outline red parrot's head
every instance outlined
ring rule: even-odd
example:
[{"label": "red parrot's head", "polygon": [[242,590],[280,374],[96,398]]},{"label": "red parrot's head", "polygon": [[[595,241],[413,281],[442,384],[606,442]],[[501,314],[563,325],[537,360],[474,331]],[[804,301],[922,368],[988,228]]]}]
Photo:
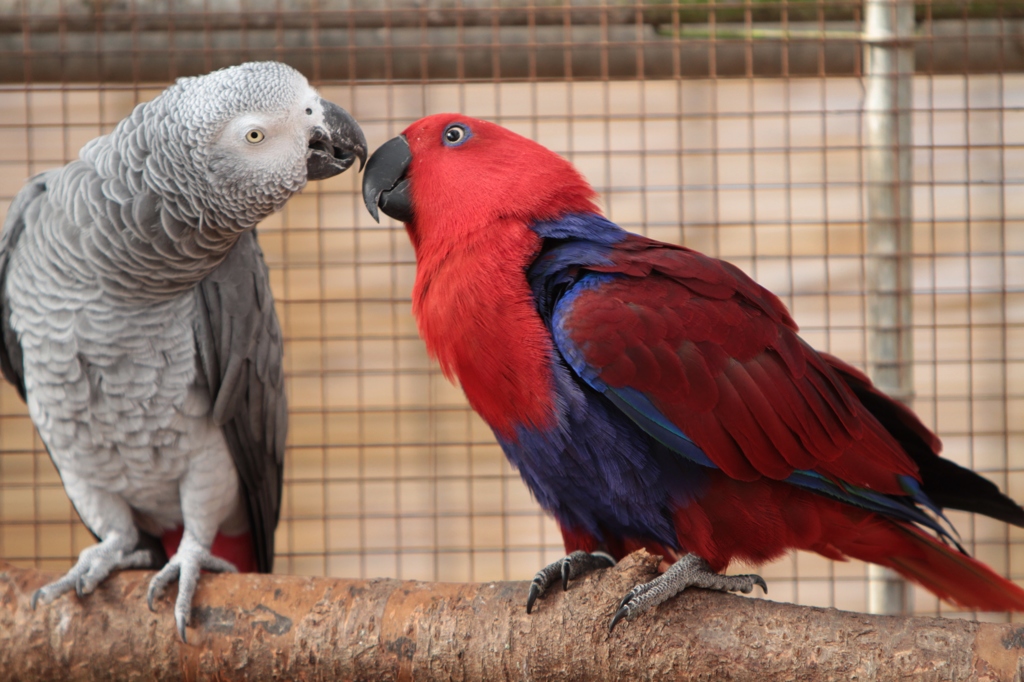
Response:
[{"label": "red parrot's head", "polygon": [[558,217],[570,212],[598,212],[592,200],[596,193],[567,160],[537,143],[494,123],[456,114],[438,114],[423,118],[409,126],[403,133],[384,144],[370,158],[362,181],[365,205],[376,220],[380,211],[407,224],[415,240],[441,236],[460,238],[505,220],[528,224]]},{"label": "red parrot's head", "polygon": [[568,161],[538,144],[496,124],[457,114],[438,114],[414,122],[402,134],[381,146],[366,163],[362,192],[368,210],[376,219],[379,211],[405,223],[417,256],[416,280],[412,294],[413,311],[427,347],[449,377],[457,377],[473,407],[505,439],[516,440],[516,424],[548,429],[555,423],[551,339],[538,314],[525,273],[543,242],[531,226],[572,213],[598,213],[592,188]]}]

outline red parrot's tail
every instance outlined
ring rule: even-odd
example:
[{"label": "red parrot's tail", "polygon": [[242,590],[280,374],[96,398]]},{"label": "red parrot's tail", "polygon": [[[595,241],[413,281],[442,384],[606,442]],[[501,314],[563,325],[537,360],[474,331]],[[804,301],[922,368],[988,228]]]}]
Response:
[{"label": "red parrot's tail", "polygon": [[[230,536],[223,533],[217,533],[210,551],[213,555],[231,562],[243,573],[258,572],[252,540],[251,533],[247,531],[235,536]],[[168,558],[174,556],[183,535],[183,527],[178,527],[170,531],[165,532],[160,539]]]},{"label": "red parrot's tail", "polygon": [[[1024,589],[997,574],[989,567],[952,547],[946,545],[910,525],[899,522],[891,522],[885,531],[880,523],[871,529],[872,534],[887,532],[889,542],[878,542],[875,546],[887,545],[894,550],[887,556],[865,556],[846,547],[848,555],[891,568],[908,579],[923,586],[945,601],[973,610],[988,611],[1024,611]],[[883,539],[875,537],[873,543]]]},{"label": "red parrot's tail", "polygon": [[853,558],[891,568],[945,600],[974,610],[995,611],[1024,611],[1024,590],[980,562],[947,545],[908,522],[892,518],[779,481],[760,480],[754,483],[735,481],[718,472],[712,472],[710,491],[701,499],[676,511],[675,526],[681,548],[703,557],[716,572],[725,569],[734,558],[756,565],[775,559],[791,548],[812,551],[834,560]]}]

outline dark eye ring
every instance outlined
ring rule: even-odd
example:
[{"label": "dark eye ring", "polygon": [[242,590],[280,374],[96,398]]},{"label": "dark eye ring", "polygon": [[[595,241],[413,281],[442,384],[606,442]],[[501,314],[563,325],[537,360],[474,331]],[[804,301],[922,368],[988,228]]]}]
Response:
[{"label": "dark eye ring", "polygon": [[443,135],[445,146],[455,147],[461,145],[471,136],[471,132],[463,124],[450,124],[445,130]]}]

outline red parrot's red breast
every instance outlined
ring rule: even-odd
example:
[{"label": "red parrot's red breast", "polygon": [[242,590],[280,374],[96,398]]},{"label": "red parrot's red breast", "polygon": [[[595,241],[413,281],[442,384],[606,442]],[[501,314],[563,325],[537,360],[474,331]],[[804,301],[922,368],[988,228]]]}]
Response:
[{"label": "red parrot's red breast", "polygon": [[[528,227],[539,216],[554,216],[573,211],[596,211],[591,187],[564,159],[552,162],[549,151],[538,145],[507,144],[512,139],[524,139],[494,124],[452,114],[441,114],[417,121],[404,132],[413,157],[408,172],[416,214],[407,229],[416,252],[417,268],[412,308],[421,334],[431,355],[435,357],[448,377],[458,379],[472,407],[503,437],[514,439],[517,425],[550,428],[555,421],[550,370],[554,349],[523,274],[541,248],[541,238]],[[472,135],[457,148],[446,147],[442,133],[448,125],[461,120],[472,122]],[[526,164],[536,171],[519,176],[510,170]],[[512,197],[530,197],[529,202],[511,201]]]}]

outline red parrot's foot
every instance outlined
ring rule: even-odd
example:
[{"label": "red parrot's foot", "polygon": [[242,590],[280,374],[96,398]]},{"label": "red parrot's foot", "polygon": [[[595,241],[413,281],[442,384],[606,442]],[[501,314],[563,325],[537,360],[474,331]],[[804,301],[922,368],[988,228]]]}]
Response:
[{"label": "red parrot's foot", "polygon": [[614,558],[603,552],[598,551],[590,553],[581,550],[577,550],[540,570],[535,576],[531,585],[526,607],[527,613],[531,613],[534,604],[538,597],[542,597],[548,588],[560,580],[564,591],[568,588],[568,581],[598,569],[611,567],[616,565]]},{"label": "red parrot's foot", "polygon": [[684,556],[661,575],[649,582],[635,587],[622,599],[609,627],[609,633],[621,619],[629,620],[680,593],[689,587],[694,587],[722,591],[750,593],[755,585],[759,585],[766,595],[767,589],[765,581],[758,575],[747,575],[725,576],[714,572],[703,558],[691,553]]}]

